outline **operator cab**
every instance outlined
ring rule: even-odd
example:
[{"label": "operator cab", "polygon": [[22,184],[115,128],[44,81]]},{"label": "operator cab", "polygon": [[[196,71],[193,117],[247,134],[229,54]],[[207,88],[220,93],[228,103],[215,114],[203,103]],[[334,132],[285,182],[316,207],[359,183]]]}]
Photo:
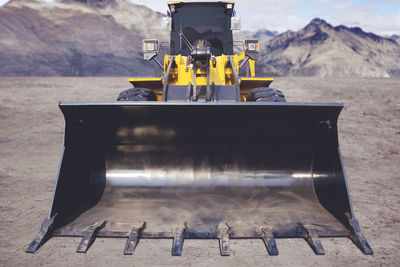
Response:
[{"label": "operator cab", "polygon": [[169,14],[171,18],[171,29],[170,54],[188,56],[192,53],[192,48],[189,46],[193,46],[200,40],[205,42],[210,49],[213,56],[229,55],[233,55],[233,40],[232,31],[236,20],[232,23],[232,18],[234,18],[234,2],[168,2]]}]

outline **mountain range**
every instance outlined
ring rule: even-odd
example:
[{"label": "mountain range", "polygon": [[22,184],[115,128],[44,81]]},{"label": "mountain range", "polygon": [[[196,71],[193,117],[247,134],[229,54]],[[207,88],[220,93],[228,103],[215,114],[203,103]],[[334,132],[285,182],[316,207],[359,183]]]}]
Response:
[{"label": "mountain range", "polygon": [[[141,50],[141,39],[155,38],[161,41],[168,41],[169,33],[160,29],[162,14],[144,6],[131,3],[129,0],[56,0],[48,4],[42,0],[12,0],[0,8],[0,76],[138,76],[154,74],[154,65],[143,61]],[[288,31],[279,34],[265,29],[256,32],[246,31],[234,33],[235,41],[255,38],[260,40],[261,54],[257,64],[257,75],[290,76],[333,76],[382,77],[400,77],[400,38],[396,35],[385,37],[365,32],[360,28],[352,28],[341,25],[335,27],[323,20],[317,18],[298,31]]]},{"label": "mountain range", "polygon": [[63,0],[47,3],[41,0],[12,0],[0,8],[0,76],[113,76],[144,75],[152,71],[153,67],[151,64],[144,64],[141,52],[141,40],[150,36],[167,40],[168,35],[159,30],[162,14],[143,6],[131,4],[129,0]]},{"label": "mountain range", "polygon": [[323,20],[317,18],[313,20],[305,27],[297,32],[289,31],[278,35],[271,39],[264,48],[259,65],[262,69],[262,73],[271,73],[276,75],[297,76],[351,76],[374,77],[383,77],[400,76],[400,47],[396,39],[390,38],[385,38],[372,33],[366,33],[359,27],[351,28],[342,25],[334,27]]}]

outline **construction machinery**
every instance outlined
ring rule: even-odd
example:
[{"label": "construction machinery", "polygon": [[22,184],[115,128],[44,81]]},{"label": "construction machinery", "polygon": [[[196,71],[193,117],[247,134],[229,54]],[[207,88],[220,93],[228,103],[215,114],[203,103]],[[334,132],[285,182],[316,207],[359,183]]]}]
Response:
[{"label": "construction machinery", "polygon": [[[221,255],[229,255],[229,239],[253,238],[263,240],[270,255],[278,255],[275,238],[304,238],[316,254],[325,254],[319,237],[348,237],[366,254],[374,254],[362,233],[353,212],[338,142],[337,123],[342,104],[328,103],[287,103],[281,91],[269,87],[273,78],[255,78],[255,61],[260,53],[258,40],[248,40],[242,43],[233,42],[232,31],[239,28],[240,22],[234,11],[234,2],[169,2],[169,11],[164,23],[171,30],[170,51],[161,63],[158,57],[161,43],[153,39],[143,40],[144,60],[154,60],[163,73],[162,77],[130,79],[133,88],[121,92],[116,102],[98,103],[59,103],[66,122],[64,147],[50,210],[39,233],[26,251],[35,252],[45,241],[54,236],[82,236],[77,252],[86,252],[97,237],[127,238],[124,254],[133,254],[136,246],[141,238],[172,238],[172,255],[181,255],[185,239],[219,239]],[[245,47],[242,54],[233,54],[236,43]]]}]

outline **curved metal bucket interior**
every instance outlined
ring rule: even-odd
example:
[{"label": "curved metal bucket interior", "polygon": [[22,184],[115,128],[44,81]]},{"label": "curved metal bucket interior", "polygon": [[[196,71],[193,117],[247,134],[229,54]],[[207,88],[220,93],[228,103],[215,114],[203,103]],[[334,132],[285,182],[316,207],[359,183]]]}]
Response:
[{"label": "curved metal bucket interior", "polygon": [[59,105],[66,118],[65,148],[49,218],[56,214],[53,226],[53,235],[72,236],[83,236],[97,224],[96,236],[119,237],[129,237],[133,229],[140,229],[140,237],[163,238],[176,238],[179,234],[183,238],[240,238],[293,237],[350,236],[353,230],[349,221],[353,216],[337,139],[337,120],[342,107],[338,104],[212,103],[201,104],[141,103],[66,103]]}]

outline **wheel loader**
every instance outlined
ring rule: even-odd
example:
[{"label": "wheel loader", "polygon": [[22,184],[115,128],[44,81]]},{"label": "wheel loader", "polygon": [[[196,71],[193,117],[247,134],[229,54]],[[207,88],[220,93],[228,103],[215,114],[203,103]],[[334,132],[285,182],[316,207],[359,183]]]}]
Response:
[{"label": "wheel loader", "polygon": [[[274,79],[255,76],[255,62],[259,55],[260,46],[257,40],[233,42],[232,31],[240,29],[240,19],[235,16],[234,2],[168,2],[168,16],[163,20],[170,31],[169,51],[161,62],[159,52],[162,43],[154,39],[143,40],[144,60],[152,60],[162,73],[161,77],[129,79],[133,88],[121,92],[115,102],[93,103],[59,103],[65,118],[65,140],[50,210],[38,234],[26,251],[33,253],[50,238],[56,236],[82,237],[76,252],[85,253],[97,238],[123,238],[127,240],[124,255],[132,255],[140,239],[147,238],[158,239],[167,238],[172,240],[172,255],[182,255],[184,239],[218,239],[221,256],[230,255],[230,239],[259,239],[263,241],[270,256],[279,254],[275,238],[303,238],[317,255],[326,253],[319,238],[330,237],[349,237],[364,254],[374,254],[361,231],[353,211],[338,141],[337,122],[343,105],[335,103],[287,103],[281,91],[269,87]],[[233,54],[236,45],[243,48],[243,53]]]}]

